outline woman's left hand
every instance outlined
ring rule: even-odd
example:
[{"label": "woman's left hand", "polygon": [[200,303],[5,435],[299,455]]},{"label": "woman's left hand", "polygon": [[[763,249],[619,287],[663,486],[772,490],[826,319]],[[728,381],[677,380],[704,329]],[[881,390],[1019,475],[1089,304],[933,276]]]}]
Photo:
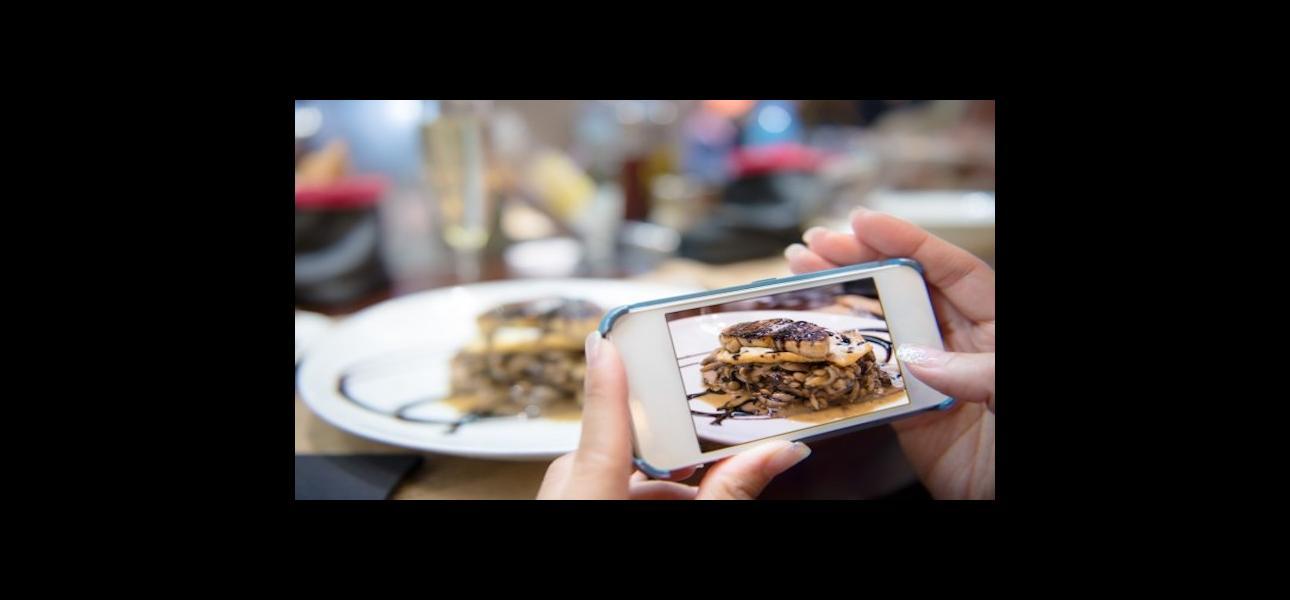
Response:
[{"label": "woman's left hand", "polygon": [[762,444],[711,465],[698,486],[677,483],[692,476],[695,470],[691,468],[672,474],[671,481],[652,480],[634,468],[626,375],[614,345],[594,331],[586,340],[587,365],[581,438],[578,449],[555,460],[549,467],[537,497],[541,499],[636,499],[659,500],[724,499],[755,499],[773,478],[807,457],[811,450],[804,444],[778,440]]}]

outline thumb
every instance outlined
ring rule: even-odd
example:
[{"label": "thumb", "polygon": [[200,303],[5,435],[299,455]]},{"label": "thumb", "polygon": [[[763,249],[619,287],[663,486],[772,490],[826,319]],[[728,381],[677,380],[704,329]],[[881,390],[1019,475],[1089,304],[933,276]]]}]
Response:
[{"label": "thumb", "polygon": [[916,345],[902,345],[897,348],[897,357],[913,376],[940,392],[959,400],[967,402],[984,402],[993,413],[995,406],[995,353],[954,353]]},{"label": "thumb", "polygon": [[810,453],[810,449],[802,442],[790,443],[781,439],[763,444],[714,464],[700,483],[697,499],[755,499],[771,481],[775,477],[805,459]]},{"label": "thumb", "polygon": [[632,471],[631,429],[628,403],[628,387],[623,366],[613,343],[593,331],[586,339],[586,378],[580,442],[574,456],[572,477],[567,491],[572,497],[589,498],[627,498],[629,485],[628,481]]}]

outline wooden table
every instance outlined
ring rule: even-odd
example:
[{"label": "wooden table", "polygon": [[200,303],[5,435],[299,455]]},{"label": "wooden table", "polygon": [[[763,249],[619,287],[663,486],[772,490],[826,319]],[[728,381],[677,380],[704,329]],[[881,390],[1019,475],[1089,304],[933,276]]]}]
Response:
[{"label": "wooden table", "polygon": [[[533,499],[536,495],[549,461],[533,462],[492,461],[427,453],[421,453],[425,460],[392,494],[392,499]],[[417,451],[372,441],[344,432],[321,419],[304,404],[297,395],[295,399],[295,454],[409,454]]]},{"label": "wooden table", "polygon": [[[858,499],[885,495],[915,483],[916,479],[899,448],[893,432],[887,427],[878,427],[812,443],[813,453],[807,460],[778,478],[762,495],[762,499]],[[393,491],[392,499],[531,499],[535,497],[550,461],[517,462],[475,459],[421,452],[424,462]],[[789,274],[786,262],[779,258],[715,267],[684,260],[669,261],[647,275],[633,278],[637,280],[712,288],[734,285],[763,278]],[[306,407],[297,394],[295,401],[295,453],[302,454],[417,453],[412,450],[371,441],[345,432],[325,422]],[[700,470],[690,482],[695,482],[703,476]]]}]

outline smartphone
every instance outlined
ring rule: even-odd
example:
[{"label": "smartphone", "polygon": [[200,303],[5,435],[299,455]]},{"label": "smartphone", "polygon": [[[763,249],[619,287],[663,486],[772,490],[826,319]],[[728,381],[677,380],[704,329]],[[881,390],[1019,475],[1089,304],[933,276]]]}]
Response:
[{"label": "smartphone", "polygon": [[773,439],[804,440],[884,423],[931,409],[947,409],[954,401],[910,376],[894,355],[895,345],[909,343],[944,348],[920,264],[904,257],[812,273],[757,281],[750,284],[622,306],[609,311],[598,326],[601,335],[615,343],[627,373],[636,465],[645,473],[660,478],[677,469],[714,461]]}]

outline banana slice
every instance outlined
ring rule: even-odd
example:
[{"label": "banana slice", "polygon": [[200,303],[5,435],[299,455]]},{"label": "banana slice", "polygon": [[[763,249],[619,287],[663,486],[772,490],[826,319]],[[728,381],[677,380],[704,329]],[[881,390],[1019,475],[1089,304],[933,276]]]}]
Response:
[{"label": "banana slice", "polygon": [[782,318],[777,318],[741,323],[731,326],[722,331],[719,337],[722,347],[731,352],[736,352],[743,347],[759,347],[794,353],[819,360],[823,359],[829,351],[832,332],[818,325],[804,321],[798,321]]},{"label": "banana slice", "polygon": [[718,361],[728,364],[745,364],[791,362],[806,363],[826,361],[838,366],[850,366],[862,359],[865,355],[873,353],[872,346],[866,342],[858,334],[853,337],[847,336],[851,343],[842,343],[839,339],[837,344],[833,345],[823,358],[804,356],[798,353],[757,346],[743,346],[732,352],[724,348],[715,356]]}]

